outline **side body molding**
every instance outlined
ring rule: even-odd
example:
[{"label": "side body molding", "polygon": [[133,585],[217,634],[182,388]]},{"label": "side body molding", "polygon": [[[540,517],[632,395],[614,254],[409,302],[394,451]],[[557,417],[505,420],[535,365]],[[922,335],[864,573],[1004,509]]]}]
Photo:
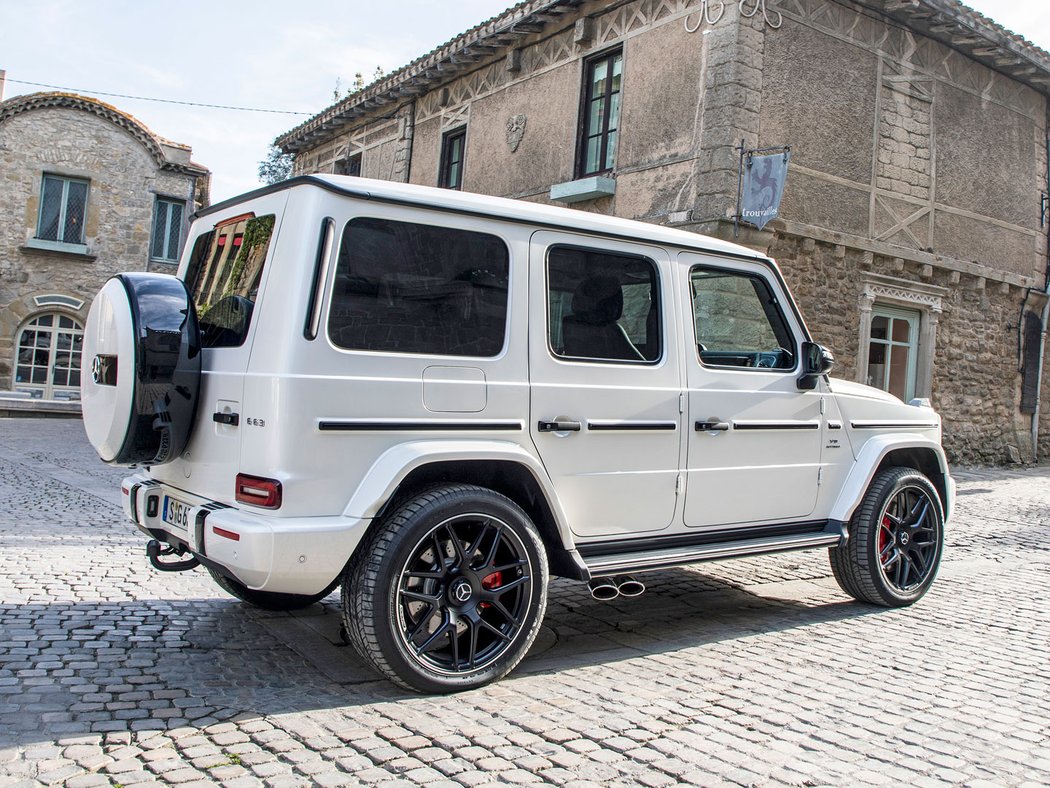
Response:
[{"label": "side body molding", "polygon": [[432,463],[464,461],[496,461],[511,462],[524,467],[529,471],[541,489],[553,514],[564,549],[572,549],[575,543],[553,484],[546,471],[538,459],[515,442],[494,440],[454,441],[428,440],[402,443],[387,450],[373,464],[352,496],[343,514],[347,517],[360,518],[374,518],[402,481],[415,469]]},{"label": "side body molding", "polygon": [[951,478],[943,449],[939,443],[926,436],[915,433],[900,433],[874,436],[864,443],[831,511],[830,518],[847,523],[862,499],[880,463],[892,451],[902,449],[929,451],[935,454],[946,493],[943,503],[946,511],[945,521],[949,519],[954,508],[954,482]]}]

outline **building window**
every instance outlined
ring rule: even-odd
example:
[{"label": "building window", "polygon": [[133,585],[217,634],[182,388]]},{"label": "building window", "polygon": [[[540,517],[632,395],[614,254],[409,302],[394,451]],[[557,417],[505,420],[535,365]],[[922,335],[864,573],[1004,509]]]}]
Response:
[{"label": "building window", "polygon": [[179,258],[184,208],[184,202],[157,197],[155,205],[154,220],[150,254],[151,259],[166,262],[177,262]]},{"label": "building window", "polygon": [[439,180],[439,185],[444,188],[457,189],[462,189],[465,146],[466,127],[462,127],[445,134],[443,138]]},{"label": "building window", "polygon": [[582,177],[612,170],[615,163],[621,93],[623,55],[621,49],[600,56],[586,63],[580,130],[580,148],[577,176]]},{"label": "building window", "polygon": [[73,318],[61,313],[53,312],[37,316],[24,326],[18,337],[15,381],[14,390],[27,391],[35,398],[52,399],[79,399],[79,395],[83,326]]},{"label": "building window", "polygon": [[37,238],[41,240],[80,245],[84,244],[84,228],[88,190],[88,181],[44,174],[42,183],[41,200],[38,222]]},{"label": "building window", "polygon": [[920,317],[919,311],[887,307],[876,303],[872,309],[867,368],[867,384],[890,392],[905,402],[915,397]]},{"label": "building window", "polygon": [[342,165],[341,174],[352,176],[361,176],[362,170],[362,159],[363,157],[361,153],[357,153],[342,161]]}]

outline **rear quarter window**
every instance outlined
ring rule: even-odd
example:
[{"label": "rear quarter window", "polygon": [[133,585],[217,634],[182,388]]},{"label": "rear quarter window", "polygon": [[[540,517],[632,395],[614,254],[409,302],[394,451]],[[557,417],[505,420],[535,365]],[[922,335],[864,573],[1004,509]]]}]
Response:
[{"label": "rear quarter window", "polygon": [[505,242],[491,234],[437,226],[373,218],[355,218],[346,224],[342,236],[328,320],[328,336],[336,346],[351,350],[455,356],[491,357],[500,354],[505,342],[508,295],[509,253]]}]

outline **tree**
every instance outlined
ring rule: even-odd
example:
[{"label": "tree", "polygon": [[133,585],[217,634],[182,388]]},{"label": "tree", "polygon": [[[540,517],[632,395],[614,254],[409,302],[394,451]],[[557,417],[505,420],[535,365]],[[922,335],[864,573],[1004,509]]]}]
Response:
[{"label": "tree", "polygon": [[284,152],[275,145],[271,145],[265,159],[259,163],[258,174],[259,180],[269,185],[275,184],[288,179],[292,174],[293,156]]}]

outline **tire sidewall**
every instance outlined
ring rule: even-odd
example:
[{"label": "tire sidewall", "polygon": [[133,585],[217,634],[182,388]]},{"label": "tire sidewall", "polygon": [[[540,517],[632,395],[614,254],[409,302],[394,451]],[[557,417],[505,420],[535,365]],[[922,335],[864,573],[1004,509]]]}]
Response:
[{"label": "tire sidewall", "polygon": [[[405,686],[431,693],[449,693],[482,686],[506,675],[523,659],[537,636],[545,612],[548,575],[546,551],[535,527],[522,509],[501,494],[481,487],[457,486],[453,488],[438,488],[403,505],[386,518],[376,535],[364,548],[360,569],[371,568],[375,573],[375,587],[368,587],[365,570],[352,572],[350,592],[360,597],[360,607],[371,605],[372,633],[395,680]],[[513,641],[499,657],[481,668],[458,675],[449,675],[429,668],[407,652],[405,644],[399,634],[399,583],[402,572],[421,540],[442,523],[459,516],[471,514],[490,515],[500,520],[512,529],[524,548],[529,561],[530,585],[529,610]],[[392,539],[384,539],[384,529],[395,528]],[[424,497],[431,498],[417,509],[418,501]],[[371,654],[362,654],[372,661]]]}]

